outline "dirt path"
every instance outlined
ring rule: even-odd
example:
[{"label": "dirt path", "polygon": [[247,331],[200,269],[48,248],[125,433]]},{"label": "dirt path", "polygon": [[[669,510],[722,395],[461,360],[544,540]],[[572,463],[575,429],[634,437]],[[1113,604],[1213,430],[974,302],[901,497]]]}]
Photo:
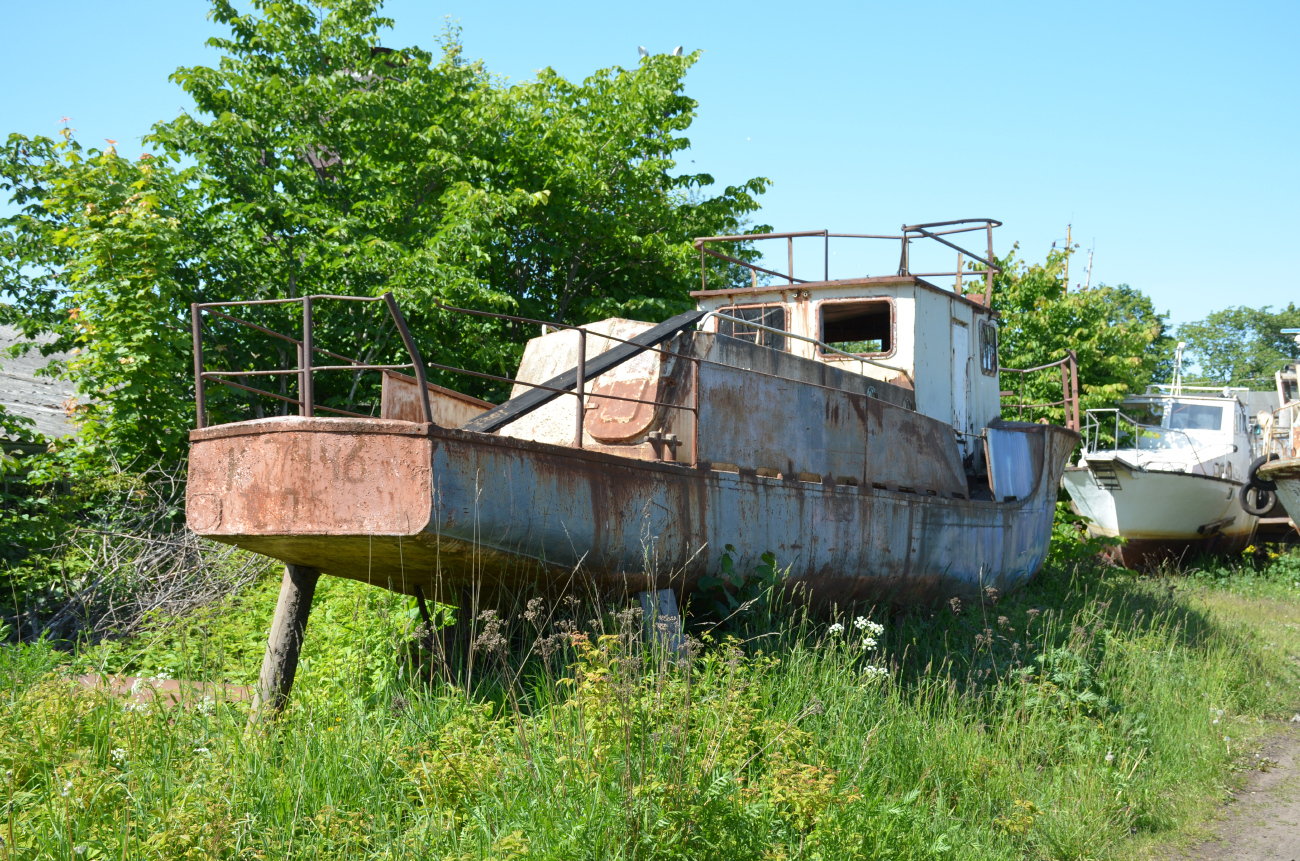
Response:
[{"label": "dirt path", "polygon": [[1300,861],[1300,724],[1294,724],[1267,742],[1259,755],[1260,760],[1267,758],[1270,764],[1263,770],[1252,771],[1243,786],[1226,807],[1226,819],[1216,830],[1217,838],[1194,847],[1182,857],[1194,861]]}]

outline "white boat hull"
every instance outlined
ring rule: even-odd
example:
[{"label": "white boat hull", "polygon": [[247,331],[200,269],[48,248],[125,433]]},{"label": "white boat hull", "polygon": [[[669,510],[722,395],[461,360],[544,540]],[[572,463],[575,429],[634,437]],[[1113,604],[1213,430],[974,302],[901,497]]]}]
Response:
[{"label": "white boat hull", "polygon": [[1089,530],[1092,535],[1125,539],[1117,555],[1126,567],[1143,567],[1168,559],[1178,560],[1193,552],[1237,552],[1250,542],[1257,520],[1242,509],[1239,500],[1240,482],[1207,475],[1130,469],[1120,461],[1108,461],[1114,465],[1114,487],[1104,486],[1089,467],[1070,467],[1065,471],[1064,484],[1079,513],[1091,520]]}]

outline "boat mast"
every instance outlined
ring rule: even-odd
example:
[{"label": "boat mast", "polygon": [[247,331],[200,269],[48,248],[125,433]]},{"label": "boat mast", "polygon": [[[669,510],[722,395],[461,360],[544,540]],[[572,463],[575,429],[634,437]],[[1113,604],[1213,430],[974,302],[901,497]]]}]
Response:
[{"label": "boat mast", "polygon": [[1180,341],[1176,347],[1175,363],[1171,393],[1175,397],[1181,395],[1181,375],[1183,356],[1185,346],[1185,342]]}]

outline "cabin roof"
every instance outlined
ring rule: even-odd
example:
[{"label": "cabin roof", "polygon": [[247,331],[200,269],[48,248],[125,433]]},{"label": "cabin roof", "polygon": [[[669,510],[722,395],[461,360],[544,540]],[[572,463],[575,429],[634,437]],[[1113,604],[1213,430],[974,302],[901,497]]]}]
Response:
[{"label": "cabin roof", "polygon": [[983,304],[931,283],[915,275],[889,275],[818,281],[802,282],[794,284],[775,284],[756,287],[691,291],[690,296],[697,299],[701,298],[725,296],[750,296],[807,290],[811,291],[858,286],[881,286],[893,284],[920,286],[961,302],[995,317],[1000,316],[983,305]]}]

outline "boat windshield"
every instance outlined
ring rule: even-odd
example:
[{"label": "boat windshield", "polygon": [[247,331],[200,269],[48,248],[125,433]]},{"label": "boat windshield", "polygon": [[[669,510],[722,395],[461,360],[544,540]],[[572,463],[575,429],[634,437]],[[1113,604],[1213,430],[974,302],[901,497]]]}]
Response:
[{"label": "boat windshield", "polygon": [[1217,405],[1191,404],[1187,403],[1171,402],[1168,409],[1169,416],[1168,427],[1172,429],[1218,431],[1222,430],[1224,407]]},{"label": "boat windshield", "polygon": [[1155,399],[1142,398],[1124,402],[1122,414],[1115,416],[1114,434],[1118,437],[1114,445],[1148,451],[1194,450],[1213,441],[1214,437],[1231,427],[1232,417],[1224,418],[1227,405],[1176,400],[1167,398]]}]

